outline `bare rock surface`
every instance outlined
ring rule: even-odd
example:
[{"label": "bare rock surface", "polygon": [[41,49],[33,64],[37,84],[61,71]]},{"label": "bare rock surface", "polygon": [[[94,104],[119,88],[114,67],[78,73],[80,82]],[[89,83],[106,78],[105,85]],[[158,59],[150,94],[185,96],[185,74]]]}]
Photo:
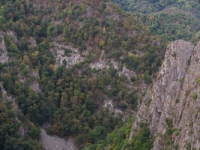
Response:
[{"label": "bare rock surface", "polygon": [[[62,65],[65,60],[66,62],[66,66],[67,68],[71,67],[76,64],[77,64],[85,59],[83,58],[85,57],[82,57],[78,50],[78,49],[71,47],[73,46],[68,46],[60,44],[56,42],[53,42],[54,46],[51,50],[53,53],[56,59],[56,66],[58,66]],[[65,52],[65,51],[68,51],[67,56]]]},{"label": "bare rock surface", "polygon": [[137,78],[137,76],[135,72],[126,68],[126,65],[123,65],[122,71],[119,72],[119,75],[125,75],[129,80],[130,82],[130,78],[133,77]]},{"label": "bare rock surface", "polygon": [[66,142],[66,140],[61,138],[57,136],[53,136],[47,135],[46,131],[42,128],[41,129],[41,133],[40,142],[43,146],[45,149],[46,150],[78,150],[78,149],[74,143],[73,139],[69,138]]},{"label": "bare rock surface", "polygon": [[8,31],[4,34],[11,36],[16,44],[18,41],[17,37],[13,31]]},{"label": "bare rock surface", "polygon": [[39,92],[41,91],[40,87],[37,81],[36,80],[36,79],[32,81],[30,85],[30,86],[34,91]]},{"label": "bare rock surface", "polygon": [[174,145],[178,145],[178,150],[186,150],[186,145],[191,145],[191,149],[199,149],[200,147],[199,135],[200,129],[200,85],[196,82],[200,77],[200,41],[195,47],[192,43],[181,40],[177,40],[179,41],[172,42],[168,47],[165,55],[165,59],[158,75],[157,80],[153,86],[154,87],[150,87],[141,105],[137,114],[137,118],[133,125],[131,136],[132,136],[140,121],[144,121],[148,123],[151,132],[156,138],[154,144],[153,150],[160,150],[166,147],[164,143],[168,140],[163,138],[168,128],[169,128],[166,120],[172,120],[173,129],[178,129],[178,132],[172,134],[172,140]]},{"label": "bare rock surface", "polygon": [[99,59],[99,61],[92,63],[90,63],[90,67],[93,68],[98,69],[96,70],[109,69],[111,67],[112,67],[117,70],[118,70],[118,72],[119,76],[123,75],[127,77],[130,81],[130,79],[133,75],[136,79],[137,77],[136,73],[131,70],[127,69],[125,64],[124,64],[122,69],[120,72],[119,68],[120,64],[112,59],[109,62],[107,59],[104,51],[103,50]]},{"label": "bare rock surface", "polygon": [[6,47],[4,36],[7,35],[11,36],[16,44],[18,41],[17,37],[16,36],[13,31],[8,31],[6,32],[0,32],[0,63],[7,63],[9,60],[8,53]]},{"label": "bare rock surface", "polygon": [[110,112],[116,113],[115,114],[115,115],[120,114],[122,114],[122,110],[115,108],[112,100],[108,99],[105,99],[104,101],[103,108],[108,108]]},{"label": "bare rock surface", "polygon": [[8,62],[8,58],[7,51],[5,43],[3,34],[0,33],[0,40],[1,38],[0,43],[0,61],[1,63],[5,63]]},{"label": "bare rock surface", "polygon": [[36,47],[37,45],[36,40],[32,37],[31,36],[28,40],[28,43],[29,41],[32,47]]},{"label": "bare rock surface", "polygon": [[1,81],[0,84],[0,88],[2,89],[1,93],[2,91],[2,97],[4,101],[12,101],[10,102],[15,103],[15,98],[14,98],[11,96],[7,94],[7,92],[3,87]]},{"label": "bare rock surface", "polygon": [[31,83],[30,86],[34,91],[39,92],[41,91],[39,83],[38,84],[37,79],[39,79],[39,75],[37,71],[33,70],[32,69],[31,73],[30,73],[33,78],[34,78]]},{"label": "bare rock surface", "polygon": [[94,68],[98,70],[99,69],[108,69],[109,68],[109,64],[106,59],[105,53],[103,50],[102,52],[98,62],[92,63],[90,65],[91,68]]},{"label": "bare rock surface", "polygon": [[88,6],[90,7],[87,7],[85,17],[88,18],[92,17],[93,13],[93,11],[92,7]]}]

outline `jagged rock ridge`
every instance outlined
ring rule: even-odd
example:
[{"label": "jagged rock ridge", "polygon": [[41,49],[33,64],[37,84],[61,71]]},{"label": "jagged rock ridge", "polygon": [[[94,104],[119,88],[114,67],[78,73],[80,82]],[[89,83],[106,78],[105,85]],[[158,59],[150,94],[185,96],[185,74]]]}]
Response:
[{"label": "jagged rock ridge", "polygon": [[200,95],[200,85],[198,85],[197,81],[200,76],[200,64],[199,60],[200,56],[200,41],[195,47],[192,43],[181,40],[177,40],[179,41],[172,42],[168,47],[165,55],[165,59],[158,75],[157,80],[152,87],[150,87],[141,105],[137,114],[137,120],[134,124],[131,136],[133,135],[138,122],[145,121],[148,123],[151,133],[156,137],[155,140],[153,150],[159,150],[167,147],[166,144],[167,139],[165,139],[167,133],[169,128],[168,124],[170,119],[172,125],[172,132],[173,132],[170,136],[171,140],[173,143],[170,149],[176,149],[183,150],[187,148],[192,148],[199,149],[200,147],[199,135],[200,129],[200,116],[199,112],[200,108],[200,99],[198,95]]}]

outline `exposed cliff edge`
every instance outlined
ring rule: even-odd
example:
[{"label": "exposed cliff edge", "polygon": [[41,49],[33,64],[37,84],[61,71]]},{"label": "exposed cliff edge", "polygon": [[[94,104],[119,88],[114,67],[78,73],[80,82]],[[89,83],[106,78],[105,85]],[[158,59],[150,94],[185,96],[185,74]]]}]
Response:
[{"label": "exposed cliff edge", "polygon": [[155,140],[153,150],[159,150],[165,148],[176,149],[183,150],[187,148],[192,149],[192,148],[199,149],[200,147],[200,140],[199,136],[200,128],[200,86],[197,81],[200,77],[200,41],[195,47],[192,43],[181,40],[177,40],[179,41],[172,42],[168,47],[166,52],[164,61],[162,65],[156,81],[149,89],[144,99],[141,104],[137,114],[136,122],[134,122],[133,129],[131,135],[134,134],[134,131],[137,127],[138,122],[144,121],[148,123],[151,133],[155,136]]}]

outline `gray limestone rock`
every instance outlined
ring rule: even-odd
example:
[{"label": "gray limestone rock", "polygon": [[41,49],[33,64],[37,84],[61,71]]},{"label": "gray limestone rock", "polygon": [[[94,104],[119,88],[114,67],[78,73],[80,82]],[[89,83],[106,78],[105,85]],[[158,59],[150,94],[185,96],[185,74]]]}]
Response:
[{"label": "gray limestone rock", "polygon": [[[56,59],[56,64],[54,65],[58,66],[62,65],[64,61],[66,62],[66,66],[67,68],[71,67],[76,64],[77,64],[82,61],[84,60],[84,59],[79,52],[78,49],[74,48],[70,46],[66,46],[61,44],[59,44],[56,42],[53,43],[54,47],[51,50],[53,53]],[[65,51],[68,51],[68,54],[65,53]]]},{"label": "gray limestone rock", "polygon": [[[149,126],[151,132],[156,138],[154,144],[153,150],[160,150],[164,148],[162,144],[165,139],[162,139],[162,135],[165,134],[168,127],[166,123],[166,119],[172,120],[173,124],[173,128],[179,129],[178,135],[172,134],[172,140],[174,141],[174,145],[179,145],[178,149],[182,150],[186,149],[186,146],[189,142],[193,148],[198,149],[200,148],[199,134],[200,130],[200,116],[199,112],[200,108],[200,86],[197,82],[198,78],[200,78],[200,41],[195,47],[192,43],[181,40],[177,40],[179,41],[172,42],[168,47],[165,55],[165,59],[162,65],[159,73],[157,77],[157,81],[154,83],[153,87],[149,87],[148,91],[140,106],[139,110],[137,114],[137,118],[133,125],[133,127],[130,138],[131,138],[134,132],[137,127],[138,122],[143,121],[147,122]],[[150,105],[148,102],[151,100]],[[195,94],[197,97],[195,100]]]},{"label": "gray limestone rock", "polygon": [[78,150],[78,149],[74,143],[73,139],[69,138],[68,140],[63,139],[57,136],[53,136],[47,135],[46,131],[42,128],[41,129],[41,133],[40,142],[43,146],[45,149],[46,150]]},{"label": "gray limestone rock", "polygon": [[36,47],[37,45],[36,40],[32,37],[31,36],[28,40],[28,43],[29,41],[32,47]]},{"label": "gray limestone rock", "polygon": [[93,13],[93,11],[92,7],[88,6],[90,7],[87,7],[85,15],[86,18],[88,18],[92,17]]},{"label": "gray limestone rock", "polygon": [[14,42],[17,43],[18,41],[17,37],[13,31],[7,31],[5,34],[10,36],[13,37]]},{"label": "gray limestone rock", "polygon": [[8,62],[8,58],[9,60],[7,53],[7,51],[5,43],[3,34],[0,33],[0,40],[1,38],[0,43],[0,61],[1,63],[5,63]]}]

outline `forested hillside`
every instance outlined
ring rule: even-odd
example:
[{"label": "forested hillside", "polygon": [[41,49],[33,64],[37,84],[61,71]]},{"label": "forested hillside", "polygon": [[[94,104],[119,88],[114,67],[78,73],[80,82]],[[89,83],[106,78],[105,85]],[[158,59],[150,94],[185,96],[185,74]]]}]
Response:
[{"label": "forested hillside", "polygon": [[121,5],[125,10],[133,12],[139,19],[142,22],[149,26],[151,31],[160,35],[164,38],[165,38],[171,41],[174,40],[179,39],[183,39],[195,42],[199,40],[200,36],[199,33],[200,25],[200,2],[197,0],[180,0],[182,1],[176,0],[124,0],[126,1],[112,0],[115,2]]},{"label": "forested hillside", "polygon": [[[38,143],[40,132],[39,127],[44,126],[49,134],[55,134],[61,137],[68,138],[69,136],[75,139],[77,145],[82,149],[103,149],[106,147],[112,149],[126,149],[130,148],[135,149],[150,149],[152,146],[152,140],[146,124],[142,124],[132,142],[127,143],[131,126],[131,122],[125,120],[137,111],[137,104],[146,91],[147,87],[155,77],[160,65],[164,52],[166,46],[166,42],[150,32],[149,28],[140,23],[135,17],[129,13],[124,12],[121,8],[106,0],[38,0],[2,0],[0,4],[0,106],[0,149],[10,150],[13,149],[21,149],[25,150],[32,149],[37,150],[42,149],[42,145]],[[116,141],[124,139],[122,143]]]}]

